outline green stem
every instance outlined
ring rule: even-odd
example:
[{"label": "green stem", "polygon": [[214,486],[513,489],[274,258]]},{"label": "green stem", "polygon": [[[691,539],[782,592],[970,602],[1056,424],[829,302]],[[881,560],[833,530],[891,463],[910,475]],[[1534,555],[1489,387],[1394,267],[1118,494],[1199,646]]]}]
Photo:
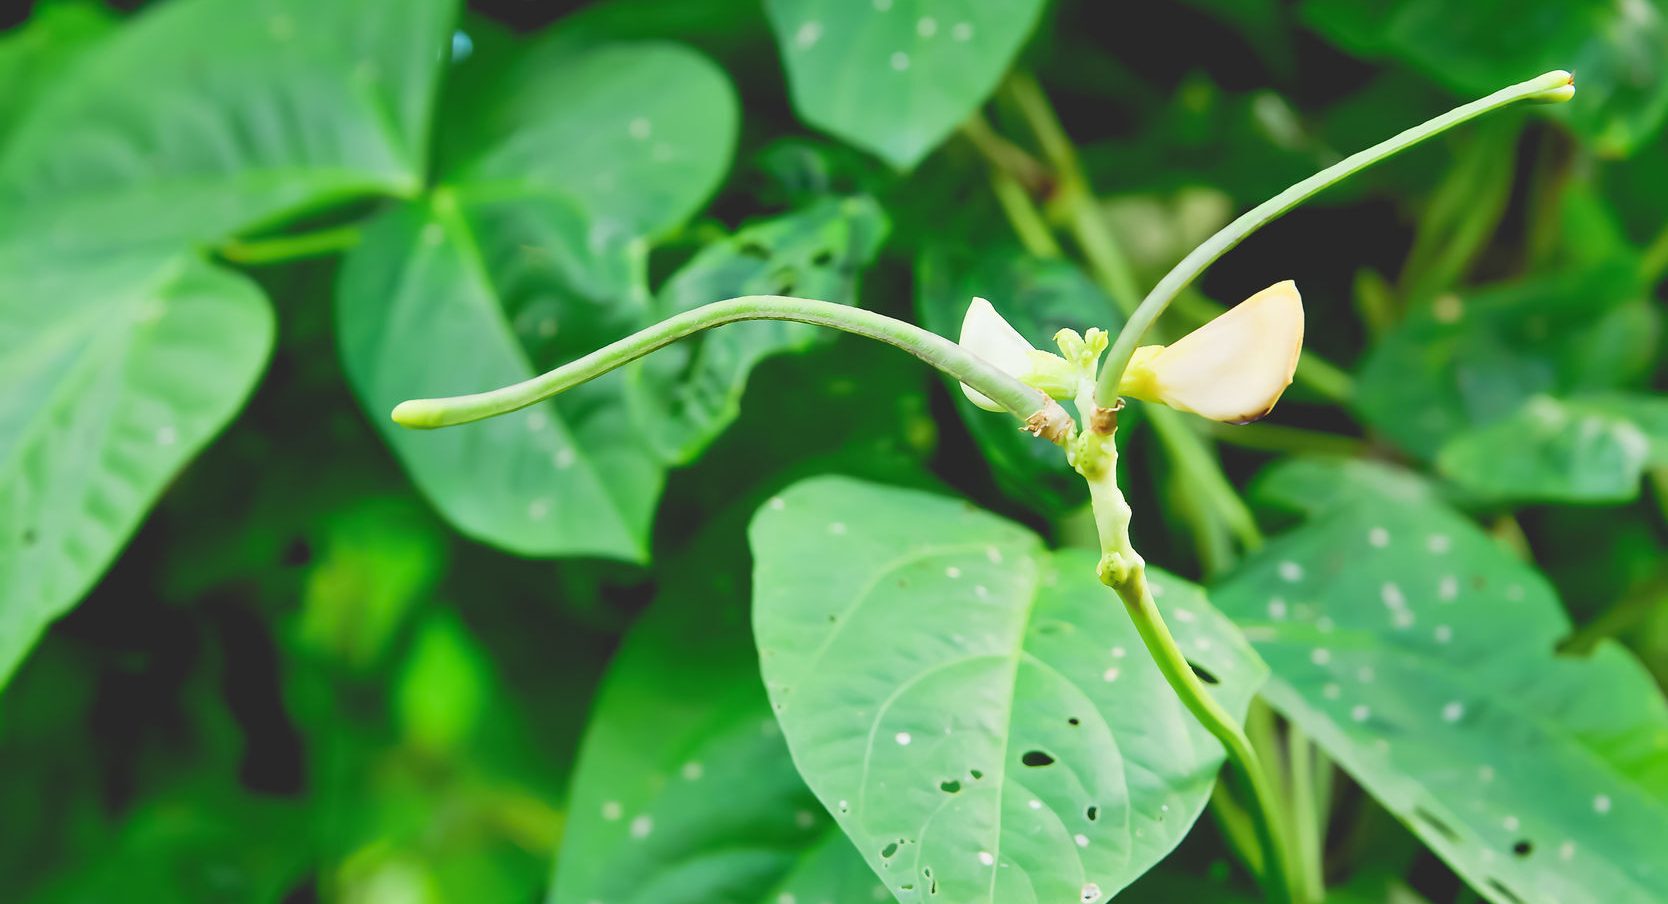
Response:
[{"label": "green stem", "polygon": [[1162,674],[1194,717],[1223,745],[1237,781],[1248,792],[1262,858],[1265,887],[1271,900],[1293,902],[1302,901],[1287,867],[1290,857],[1279,821],[1280,804],[1258,758],[1242,729],[1211,695],[1186,660],[1159,613],[1146,580],[1144,564],[1137,564],[1123,581],[1113,584],[1147,649]]},{"label": "green stem", "polygon": [[264,265],[326,255],[352,248],[360,242],[361,230],[355,223],[306,233],[251,240],[230,239],[219,248],[219,254],[229,262],[245,265]]},{"label": "green stem", "polygon": [[1593,619],[1575,630],[1558,645],[1559,652],[1583,656],[1587,655],[1602,641],[1613,638],[1639,624],[1668,602],[1668,566],[1660,567],[1648,578],[1632,588]]},{"label": "green stem", "polygon": [[1103,404],[1110,404],[1117,398],[1117,388],[1139,341],[1178,292],[1194,280],[1203,270],[1259,228],[1338,181],[1480,115],[1523,100],[1564,101],[1573,87],[1573,78],[1567,72],[1555,71],[1501,90],[1457,108],[1343,160],[1285,190],[1238,218],[1193,250],[1150,291],[1115,339],[1099,377],[1098,395]]},{"label": "green stem", "polygon": [[1668,270],[1668,226],[1665,226],[1652,241],[1643,254],[1640,264],[1641,283],[1648,288],[1654,288]]},{"label": "green stem", "polygon": [[1260,878],[1264,872],[1262,852],[1258,845],[1257,830],[1249,814],[1224,783],[1218,782],[1213,787],[1210,802],[1211,810],[1232,853],[1241,860],[1252,874]]},{"label": "green stem", "polygon": [[1297,725],[1288,722],[1286,738],[1287,760],[1290,776],[1288,788],[1299,879],[1303,884],[1307,901],[1321,901],[1325,894],[1323,843],[1326,812],[1319,807],[1316,792],[1316,777],[1313,746]]},{"label": "green stem", "polygon": [[1072,231],[1096,280],[1127,316],[1133,312],[1140,292],[1133,268],[1124,255],[1099,207],[1095,194],[1082,168],[1074,146],[1037,81],[1027,73],[1015,73],[1009,80],[1008,92],[1035,136],[1057,177],[1056,202],[1065,212]]},{"label": "green stem", "polygon": [[1050,438],[1064,435],[1072,419],[1058,403],[949,340],[908,323],[865,310],[828,302],[780,296],[746,296],[704,305],[676,315],[539,376],[487,392],[448,398],[407,400],[394,408],[393,419],[406,427],[433,428],[465,423],[521,409],[595,378],[689,335],[720,325],[748,320],[785,320],[834,328],[884,342],[910,353],[957,380],[976,389]]},{"label": "green stem", "polygon": [[1233,425],[1210,422],[1209,429],[1212,435],[1222,442],[1257,451],[1360,457],[1368,452],[1370,445],[1365,439],[1314,430],[1264,423]]},{"label": "green stem", "polygon": [[1211,505],[1244,548],[1255,549],[1261,547],[1263,538],[1254,515],[1228,479],[1206,442],[1188,423],[1184,414],[1161,405],[1144,406],[1143,413],[1168,452],[1175,467],[1186,474],[1190,483]]},{"label": "green stem", "polygon": [[990,175],[992,189],[1009,222],[1028,253],[1041,259],[1057,259],[1063,256],[1061,248],[1050,229],[1037,210],[1023,186],[1013,177],[1001,169],[992,168]]}]

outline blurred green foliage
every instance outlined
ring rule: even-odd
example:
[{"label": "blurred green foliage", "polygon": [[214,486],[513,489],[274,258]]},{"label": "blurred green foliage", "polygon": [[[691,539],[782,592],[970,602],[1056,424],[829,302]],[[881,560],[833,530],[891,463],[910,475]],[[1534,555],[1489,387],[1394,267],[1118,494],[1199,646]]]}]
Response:
[{"label": "blurred green foliage", "polygon": [[[1080,257],[1069,197],[1079,188],[1143,288],[1236,212],[1348,153],[1471,97],[1556,67],[1576,71],[1576,103],[1501,113],[1354,179],[1255,236],[1215,267],[1160,327],[1173,336],[1279,278],[1304,287],[1311,365],[1267,424],[1164,436],[1129,409],[1122,466],[1144,554],[1206,588],[1274,670],[1268,699],[1337,761],[1318,820],[1332,900],[1499,900],[1648,900],[1665,882],[1649,848],[1668,782],[1668,422],[1663,399],[1662,281],[1668,270],[1668,25],[1660,2],[1186,1],[1112,14],[1090,0],[958,4],[939,0],[603,0],[549,5],[379,0],[35,0],[0,33],[0,685],[0,899],[27,901],[691,901],[871,901],[876,877],[809,790],[772,717],[750,638],[749,518],[796,480],[829,473],[967,497],[1057,546],[1083,544],[1082,486],[1057,458],[896,352],[782,323],[731,326],[512,417],[453,431],[414,434],[386,418],[400,399],[484,389],[550,368],[669,314],[738,293],[791,292],[882,310],[952,336],[969,295],[987,296],[1039,345],[1060,327],[1117,326],[1126,287]],[[1217,813],[1129,893],[1132,900],[1239,900],[1252,887],[1231,814]],[[1347,546],[1376,527],[1455,544],[1482,603],[1460,620],[1432,621],[1446,585],[1405,547]],[[1325,626],[1349,630],[1348,663],[1386,676],[1345,700],[1313,666]],[[871,488],[835,496],[903,533],[932,506]],[[1411,573],[1430,586],[1397,585],[1423,634],[1410,654],[1382,587]],[[1011,74],[1033,74],[1071,144],[1058,148]],[[1269,610],[1287,564],[1331,582]],[[1269,531],[1303,521],[1259,554],[1234,519],[1249,504]],[[1230,499],[1190,478],[1204,460]]]}]

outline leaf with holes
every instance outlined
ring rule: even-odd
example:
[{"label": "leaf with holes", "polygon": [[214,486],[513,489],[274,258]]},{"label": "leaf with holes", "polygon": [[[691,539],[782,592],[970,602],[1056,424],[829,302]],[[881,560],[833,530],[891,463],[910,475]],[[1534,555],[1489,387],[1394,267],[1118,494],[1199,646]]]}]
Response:
[{"label": "leaf with holes", "polygon": [[[1124,321],[1110,298],[1072,262],[1034,257],[1008,244],[961,253],[941,244],[923,254],[917,268],[916,310],[923,326],[944,336],[958,337],[971,297],[986,297],[1018,331],[1038,349],[1054,350],[1054,334],[1063,327],[1083,332],[1092,326],[1115,331]],[[1002,419],[976,407],[952,386],[949,395],[1001,486],[1015,499],[1049,514],[1060,515],[1082,506],[1087,498],[1084,482],[1051,444],[1039,443]],[[1131,406],[1120,414],[1121,435],[1126,441],[1141,406]]]},{"label": "leaf with holes", "polygon": [[1661,830],[1668,822],[1668,707],[1646,671],[1621,647],[1605,641],[1586,659],[1558,657],[1552,650],[1571,627],[1546,582],[1469,522],[1444,509],[1419,502],[1370,499],[1332,512],[1271,543],[1212,595],[1245,630],[1274,673],[1266,696],[1484,895],[1495,902],[1650,902],[1668,899],[1668,865],[1663,862]]},{"label": "leaf with holes", "polygon": [[426,165],[427,132],[440,54],[455,18],[455,0],[340,2],[333,0],[181,0],[157,5],[123,28],[38,96],[0,154],[0,239],[34,248],[109,247],[138,242],[177,244],[212,241],[291,213],[363,194],[409,194],[419,188]]},{"label": "leaf with holes", "polygon": [[[1016,903],[1106,900],[1167,854],[1191,827],[1210,794],[1224,754],[1181,704],[1147,657],[1121,604],[1095,577],[1096,556],[1084,551],[1048,552],[1031,532],[954,499],[838,478],[815,478],[794,486],[759,510],[750,531],[756,561],[754,623],[766,687],[800,772],[899,902]],[[1243,640],[1191,584],[1157,574],[1155,590],[1179,641],[1232,712],[1242,714],[1265,671]]]},{"label": "leaf with holes", "polygon": [[[526,351],[506,318],[502,272],[490,271],[485,262],[500,257],[479,244],[483,232],[453,195],[444,192],[425,202],[394,209],[368,228],[363,241],[345,260],[337,290],[338,337],[349,378],[367,411],[420,488],[450,522],[470,536],[525,555],[589,554],[635,560],[647,558],[646,533],[664,476],[664,464],[639,440],[631,423],[609,409],[618,403],[618,375],[510,415],[446,430],[412,431],[394,424],[386,414],[403,398],[466,393],[522,380],[535,373]],[[560,211],[539,202],[547,214]]]},{"label": "leaf with holes", "polygon": [[[802,895],[801,900],[865,900],[876,880],[845,838],[833,827],[795,771],[761,687],[747,629],[746,579],[738,519],[726,518],[709,527],[694,546],[667,564],[688,579],[669,584],[631,631],[614,660],[597,697],[574,777],[571,804],[555,876],[551,904],[713,904],[717,902],[777,904],[771,889]],[[863,898],[835,894],[841,888],[863,887]]]},{"label": "leaf with holes", "polygon": [[[873,261],[888,228],[887,219],[874,200],[861,198],[826,199],[802,211],[751,224],[725,240],[706,246],[666,282],[654,311],[657,318],[668,317],[704,304],[742,295],[772,294],[795,295],[848,304],[856,303],[858,273]],[[645,436],[671,461],[686,462],[695,457],[737,417],[746,381],[755,364],[774,354],[802,350],[834,338],[831,330],[777,320],[729,325],[674,345],[640,362],[631,371],[629,396]]]},{"label": "leaf with holes", "polygon": [[8,388],[0,397],[0,686],[47,625],[82,597],[104,572],[167,483],[226,423],[242,405],[264,367],[273,337],[273,315],[261,291],[248,279],[192,258],[124,255],[74,261],[50,260],[28,269],[0,269],[0,384]]},{"label": "leaf with holes", "polygon": [[874,153],[901,169],[911,168],[967,119],[994,89],[1036,23],[1044,3],[1039,0],[990,0],[980,3],[946,0],[768,0],[766,7],[788,75],[794,107],[807,122]]}]

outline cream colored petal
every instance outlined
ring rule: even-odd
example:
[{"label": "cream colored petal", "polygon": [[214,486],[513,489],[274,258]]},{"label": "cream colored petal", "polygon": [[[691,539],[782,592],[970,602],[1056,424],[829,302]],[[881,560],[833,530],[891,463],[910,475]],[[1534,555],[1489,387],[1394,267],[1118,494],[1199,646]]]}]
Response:
[{"label": "cream colored petal", "polygon": [[[958,344],[988,363],[1017,378],[1025,376],[1033,368],[1030,357],[1034,349],[994,308],[986,299],[974,297],[965,315]],[[1003,407],[977,391],[963,384],[962,389],[967,398],[980,408],[991,411],[1003,411]]]},{"label": "cream colored petal", "polygon": [[1260,292],[1167,347],[1157,351],[1143,362],[1143,393],[1174,408],[1224,422],[1247,423],[1267,415],[1291,381],[1301,352],[1304,320],[1300,294],[1292,281],[1283,281]]}]

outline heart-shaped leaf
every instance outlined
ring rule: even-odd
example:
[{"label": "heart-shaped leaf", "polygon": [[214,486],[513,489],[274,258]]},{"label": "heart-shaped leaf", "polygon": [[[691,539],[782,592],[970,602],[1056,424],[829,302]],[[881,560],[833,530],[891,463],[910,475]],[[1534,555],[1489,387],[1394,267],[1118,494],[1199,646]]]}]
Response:
[{"label": "heart-shaped leaf", "polygon": [[53,260],[28,269],[0,269],[0,403],[0,685],[47,625],[76,602],[100,577],[170,479],[240,408],[264,366],[273,338],[273,315],[261,291],[248,279],[192,258],[127,255],[66,262]]},{"label": "heart-shaped leaf", "polygon": [[[1220,747],[1187,712],[1147,656],[1121,604],[1095,576],[1096,557],[1085,551],[1049,553],[1030,531],[952,499],[838,478],[815,478],[796,485],[759,510],[750,532],[756,561],[754,620],[766,687],[801,774],[900,902],[1104,902],[1168,853],[1188,830],[1207,801],[1223,756]],[[1155,590],[1184,650],[1212,682],[1224,705],[1241,714],[1263,676],[1263,667],[1229,623],[1208,606],[1198,589],[1173,577],[1156,576]]]},{"label": "heart-shaped leaf", "polygon": [[1484,895],[1494,902],[1652,902],[1668,898],[1668,866],[1662,858],[1661,828],[1668,824],[1668,706],[1650,677],[1622,647],[1606,642],[1585,660],[1554,656],[1553,648],[1570,626],[1545,581],[1464,519],[1430,503],[1364,497],[1272,542],[1212,594],[1245,630],[1274,673],[1266,696]]},{"label": "heart-shaped leaf", "polygon": [[795,108],[807,122],[874,153],[901,169],[911,168],[973,113],[993,90],[1033,28],[1044,4],[1039,0],[992,0],[972,4],[956,0],[768,0],[766,6],[786,68]]},{"label": "heart-shaped leaf", "polygon": [[521,380],[615,339],[648,321],[643,262],[647,236],[682,220],[708,195],[727,165],[734,139],[735,101],[723,74],[697,54],[671,44],[612,45],[591,50],[549,40],[518,56],[486,93],[455,95],[449,108],[472,138],[455,147],[445,169],[446,186],[378,221],[348,258],[338,285],[339,337],[347,370],[367,410],[423,491],[450,521],[468,535],[525,555],[587,554],[645,560],[648,529],[667,463],[621,411],[624,375],[611,376],[514,415],[443,431],[416,433],[391,424],[387,412],[403,399],[474,392]]},{"label": "heart-shaped leaf", "polygon": [[[447,430],[415,432],[392,423],[386,413],[405,398],[472,392],[529,378],[535,370],[506,317],[500,284],[484,264],[498,254],[482,248],[478,231],[452,195],[442,193],[428,202],[400,207],[375,222],[344,264],[337,291],[338,334],[348,375],[367,411],[426,496],[464,533],[525,555],[590,554],[637,560],[647,557],[646,532],[663,478],[663,464],[637,438],[631,422],[608,408],[617,404],[618,376],[513,414]],[[553,202],[534,200],[547,223],[579,222]]]},{"label": "heart-shaped leaf", "polygon": [[38,97],[0,155],[0,240],[42,247],[103,247],[141,241],[168,244],[211,241],[287,214],[360,194],[415,192],[426,166],[428,123],[440,55],[455,18],[455,0],[340,2],[333,0],[276,0],[254,8],[241,0],[180,0],[159,5],[111,37]]},{"label": "heart-shaped leaf", "polygon": [[738,115],[737,99],[723,71],[698,53],[675,43],[645,42],[580,49],[558,34],[530,48],[478,91],[453,100],[451,130],[460,140],[446,166],[443,181],[491,194],[557,193],[578,203],[600,235],[611,241],[657,235],[692,215],[717,186],[733,155]]}]

